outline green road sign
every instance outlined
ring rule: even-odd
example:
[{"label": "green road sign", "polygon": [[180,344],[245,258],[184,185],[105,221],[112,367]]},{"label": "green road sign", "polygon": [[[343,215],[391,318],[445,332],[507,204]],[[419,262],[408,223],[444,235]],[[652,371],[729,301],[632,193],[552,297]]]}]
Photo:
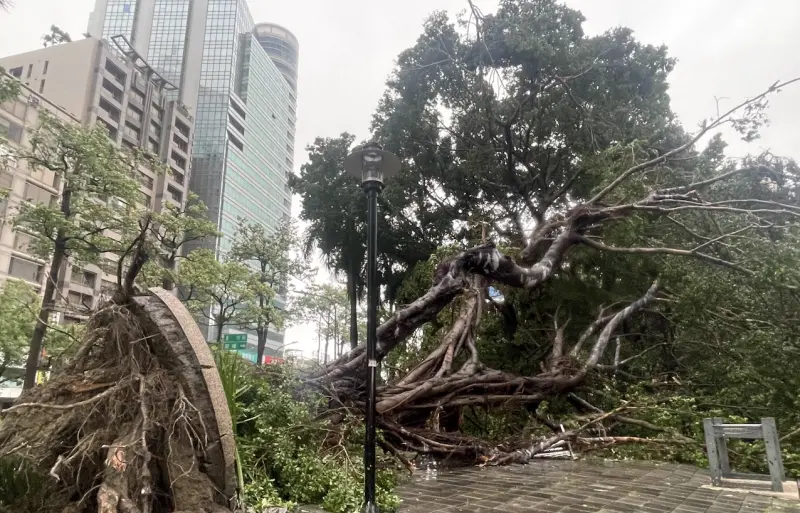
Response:
[{"label": "green road sign", "polygon": [[223,342],[223,347],[224,349],[235,350],[241,350],[246,349],[248,343],[244,342]]},{"label": "green road sign", "polygon": [[234,342],[246,342],[248,338],[247,334],[225,334],[223,338],[225,343]]}]

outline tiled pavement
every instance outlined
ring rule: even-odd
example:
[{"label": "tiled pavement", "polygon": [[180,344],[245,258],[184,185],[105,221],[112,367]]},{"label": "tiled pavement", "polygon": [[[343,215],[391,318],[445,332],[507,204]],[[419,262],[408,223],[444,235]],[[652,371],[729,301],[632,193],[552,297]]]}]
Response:
[{"label": "tiled pavement", "polygon": [[784,501],[767,496],[702,488],[711,481],[704,472],[693,467],[649,462],[538,461],[526,466],[475,468],[430,476],[423,473],[401,487],[400,494],[403,500],[399,513],[484,513],[488,512],[597,513],[800,513],[800,501]]}]

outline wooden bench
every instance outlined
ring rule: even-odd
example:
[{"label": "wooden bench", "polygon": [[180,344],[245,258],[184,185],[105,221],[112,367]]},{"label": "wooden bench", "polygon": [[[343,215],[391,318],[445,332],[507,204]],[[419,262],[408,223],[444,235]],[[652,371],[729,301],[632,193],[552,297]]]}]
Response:
[{"label": "wooden bench", "polygon": [[722,486],[722,478],[745,479],[753,479],[753,475],[738,474],[731,471],[728,455],[727,444],[728,439],[758,440],[763,439],[765,443],[772,490],[778,492],[783,492],[784,467],[782,460],[776,423],[774,418],[762,418],[760,424],[725,424],[721,418],[707,418],[703,420],[705,437],[711,475],[712,485],[717,486]]}]

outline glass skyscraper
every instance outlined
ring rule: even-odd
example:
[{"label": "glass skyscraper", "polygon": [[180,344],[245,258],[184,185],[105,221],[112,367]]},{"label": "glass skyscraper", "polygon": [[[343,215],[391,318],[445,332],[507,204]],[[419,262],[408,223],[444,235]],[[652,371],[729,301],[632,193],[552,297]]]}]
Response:
[{"label": "glass skyscraper", "polygon": [[[97,0],[89,29],[90,34],[105,38],[120,34],[126,37],[156,71],[179,88],[182,99],[195,117],[195,130],[190,188],[208,205],[210,218],[216,221],[224,237],[210,243],[219,255],[228,249],[230,237],[241,218],[272,228],[290,214],[291,196],[287,186],[287,178],[293,164],[298,48],[297,41],[288,30],[273,24],[255,25],[245,0]],[[190,97],[193,88],[197,90],[195,98]]]},{"label": "glass skyscraper", "polygon": [[[97,0],[88,31],[90,35],[106,39],[119,34],[125,36],[139,53],[146,56],[151,67],[179,88],[178,95],[195,119],[190,188],[208,206],[210,218],[216,222],[223,237],[206,243],[221,257],[230,247],[230,240],[241,218],[274,229],[281,220],[290,216],[291,194],[286,181],[293,165],[298,45],[294,36],[287,30],[272,24],[255,24],[245,0]],[[283,336],[270,339],[274,343]]]}]

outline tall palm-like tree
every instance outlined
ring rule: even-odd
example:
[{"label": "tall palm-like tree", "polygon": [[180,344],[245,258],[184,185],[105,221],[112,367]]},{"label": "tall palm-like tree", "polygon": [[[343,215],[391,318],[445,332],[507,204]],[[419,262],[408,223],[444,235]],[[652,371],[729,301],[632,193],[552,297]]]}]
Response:
[{"label": "tall palm-like tree", "polygon": [[301,175],[291,180],[292,189],[303,197],[303,210],[300,217],[308,223],[305,247],[307,256],[315,250],[319,251],[327,268],[336,273],[344,273],[347,278],[347,288],[350,305],[350,336],[351,348],[356,346],[358,336],[356,314],[358,300],[364,287],[361,271],[365,256],[364,215],[364,197],[355,179],[344,175],[342,163],[350,150],[355,138],[352,134],[344,133],[336,138],[319,138],[307,148],[309,152],[309,161],[301,170]]}]

